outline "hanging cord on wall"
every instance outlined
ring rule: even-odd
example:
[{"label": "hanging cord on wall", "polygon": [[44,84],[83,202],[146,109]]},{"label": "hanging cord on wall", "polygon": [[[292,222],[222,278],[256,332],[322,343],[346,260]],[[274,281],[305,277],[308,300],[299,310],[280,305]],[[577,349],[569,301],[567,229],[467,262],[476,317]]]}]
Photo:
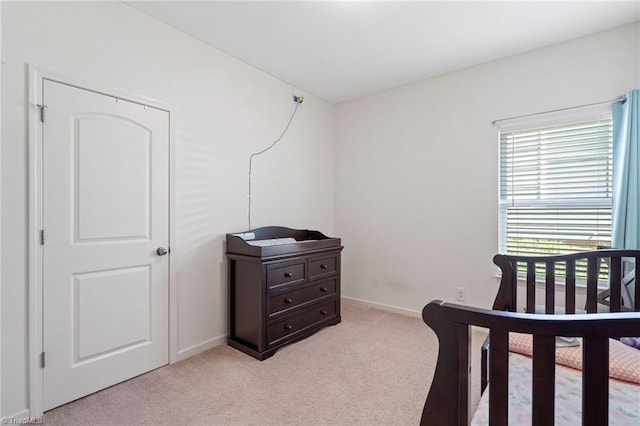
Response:
[{"label": "hanging cord on wall", "polygon": [[248,190],[248,229],[251,230],[252,229],[251,222],[251,213],[252,191],[252,164],[253,158],[266,152],[273,148],[284,136],[288,130],[295,116],[299,106],[304,100],[304,96],[293,96],[293,99],[296,105],[284,129],[278,138],[270,145],[266,148],[258,152],[251,154],[249,160]]}]

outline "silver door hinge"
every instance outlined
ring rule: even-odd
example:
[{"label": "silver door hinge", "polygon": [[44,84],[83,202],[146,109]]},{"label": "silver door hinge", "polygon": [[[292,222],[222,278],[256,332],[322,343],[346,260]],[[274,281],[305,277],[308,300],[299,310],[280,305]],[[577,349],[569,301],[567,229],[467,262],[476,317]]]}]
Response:
[{"label": "silver door hinge", "polygon": [[46,105],[42,104],[37,104],[37,106],[40,110],[40,120],[43,124],[45,121],[45,110],[47,107]]},{"label": "silver door hinge", "polygon": [[40,239],[41,245],[44,245],[45,241],[45,233],[43,228],[40,233]]},{"label": "silver door hinge", "polygon": [[45,368],[45,352],[41,352],[40,357],[40,368]]}]

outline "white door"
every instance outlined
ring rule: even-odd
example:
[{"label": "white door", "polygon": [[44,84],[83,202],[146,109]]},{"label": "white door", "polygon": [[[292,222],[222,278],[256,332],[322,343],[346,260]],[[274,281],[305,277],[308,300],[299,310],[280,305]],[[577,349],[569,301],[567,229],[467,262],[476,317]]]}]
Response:
[{"label": "white door", "polygon": [[44,383],[44,410],[50,409],[168,363],[168,256],[163,254],[169,243],[168,201],[169,183],[169,112],[44,79],[43,100],[46,105],[43,140],[43,216],[44,230],[43,263],[43,345],[45,354]]}]

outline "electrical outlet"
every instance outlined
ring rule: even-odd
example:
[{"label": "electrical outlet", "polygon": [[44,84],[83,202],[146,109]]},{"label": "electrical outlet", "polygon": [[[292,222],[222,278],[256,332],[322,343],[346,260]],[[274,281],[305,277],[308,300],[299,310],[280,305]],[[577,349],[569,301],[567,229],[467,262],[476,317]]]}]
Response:
[{"label": "electrical outlet", "polygon": [[457,287],[456,290],[456,300],[459,301],[464,302],[466,297],[465,288],[459,287]]}]

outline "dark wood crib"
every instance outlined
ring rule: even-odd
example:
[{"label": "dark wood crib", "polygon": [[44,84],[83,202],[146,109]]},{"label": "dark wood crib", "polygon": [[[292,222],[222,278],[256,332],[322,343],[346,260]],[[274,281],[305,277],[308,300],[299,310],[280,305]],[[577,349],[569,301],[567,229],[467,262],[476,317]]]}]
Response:
[{"label": "dark wood crib", "polygon": [[[500,285],[492,309],[503,311],[552,314],[557,313],[563,314],[634,311],[640,311],[640,286],[635,285],[635,277],[640,273],[640,250],[623,250],[603,249],[562,255],[540,256],[495,255],[493,261],[500,269],[501,277]],[[483,344],[481,366],[481,387],[483,392],[487,385],[488,360],[490,336]],[[523,306],[518,305],[520,281],[525,286],[521,290],[525,292]],[[582,308],[576,308],[579,292],[584,292]],[[556,300],[558,285],[565,300]],[[544,300],[542,304],[536,303],[541,292]],[[623,268],[624,259],[628,264]],[[604,280],[606,288],[602,289]]]},{"label": "dark wood crib", "polygon": [[439,341],[439,351],[435,375],[424,408],[421,420],[421,425],[444,426],[467,426],[471,418],[470,405],[470,325],[488,328],[491,334],[489,377],[490,388],[489,401],[489,420],[491,426],[504,426],[508,424],[508,341],[510,332],[533,334],[534,343],[533,358],[532,425],[537,426],[554,425],[554,406],[555,336],[574,336],[583,338],[583,400],[582,409],[583,425],[608,426],[608,385],[609,337],[637,335],[640,328],[640,313],[617,313],[562,315],[544,315],[499,311],[468,307],[435,301],[428,304],[423,311],[423,319],[435,332]]},{"label": "dark wood crib", "polygon": [[[509,332],[515,332],[533,335],[532,425],[554,425],[556,336],[568,336],[582,338],[582,387],[582,425],[608,425],[609,339],[624,336],[640,336],[640,291],[637,286],[626,287],[624,260],[635,261],[635,275],[640,271],[640,250],[600,250],[566,255],[534,257],[496,255],[494,261],[502,270],[501,283],[492,309],[473,308],[436,301],[429,303],[423,310],[423,319],[435,332],[439,341],[439,354],[434,378],[423,410],[421,425],[468,425],[472,415],[470,411],[470,326],[477,326],[489,329],[489,338],[483,349],[483,389],[489,381],[489,421],[492,426],[508,425],[508,412]],[[519,297],[518,271],[524,272],[523,297]],[[563,300],[556,300],[558,283],[562,286]],[[584,298],[584,313],[575,313],[581,309],[576,302]],[[608,281],[608,289],[603,289],[601,285],[604,278]],[[518,299],[524,299],[524,307],[518,307]],[[558,270],[564,276],[558,281]],[[536,299],[544,302],[536,307]],[[604,310],[611,312],[597,313]]]},{"label": "dark wood crib", "polygon": [[[640,250],[620,250],[606,249],[561,255],[545,256],[536,256],[496,255],[492,261],[501,269],[501,282],[493,306],[494,310],[518,311],[518,279],[525,282],[526,301],[522,310],[529,313],[536,313],[536,292],[544,293],[544,313],[551,314],[559,307],[563,308],[563,313],[571,314],[576,313],[576,295],[581,287],[586,291],[586,300],[584,309],[588,313],[598,313],[598,302],[609,307],[610,312],[631,311],[640,311],[640,286],[629,286],[623,271],[623,259],[633,266],[635,277],[640,273]],[[556,285],[561,285],[565,296],[564,300],[556,301]],[[603,281],[607,281],[606,290],[601,290]]]}]

